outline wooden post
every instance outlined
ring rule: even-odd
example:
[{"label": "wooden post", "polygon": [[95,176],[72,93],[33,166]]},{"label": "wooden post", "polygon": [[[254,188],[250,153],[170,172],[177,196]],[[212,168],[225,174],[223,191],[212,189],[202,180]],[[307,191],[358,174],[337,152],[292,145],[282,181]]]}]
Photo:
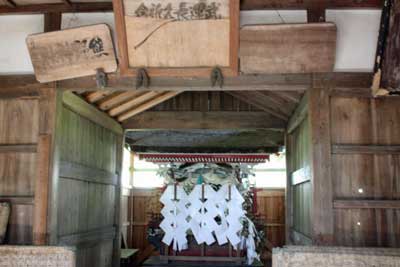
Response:
[{"label": "wooden post", "polygon": [[120,213],[122,202],[122,172],[123,150],[125,141],[124,140],[124,135],[116,135],[116,161],[115,172],[118,176],[118,180],[115,186],[115,207],[114,224],[116,228],[116,235],[113,244],[114,247],[113,250],[112,266],[117,267],[115,266],[120,266],[121,244],[121,227],[122,223],[121,216],[121,211]]},{"label": "wooden post", "polygon": [[34,201],[35,209],[33,223],[33,245],[47,245],[47,217],[48,199],[49,177],[49,172],[51,152],[51,136],[45,134],[39,136],[38,146],[37,151],[36,169],[35,192],[35,196]]},{"label": "wooden post", "polygon": [[317,245],[329,245],[333,244],[334,237],[333,206],[333,189],[331,173],[331,145],[330,122],[330,104],[329,89],[326,84],[318,88],[314,86],[309,92],[309,109],[311,144],[311,161],[312,177],[311,181],[312,187],[312,207],[311,211],[312,237],[313,243]]},{"label": "wooden post", "polygon": [[48,32],[57,31],[61,29],[62,18],[62,14],[59,12],[53,12],[49,13],[45,13],[44,16],[44,32]]},{"label": "wooden post", "polygon": [[290,230],[292,226],[293,222],[293,217],[292,209],[293,205],[292,196],[293,192],[292,191],[291,174],[293,170],[292,171],[291,160],[291,148],[288,147],[292,145],[290,141],[290,137],[289,133],[285,133],[286,159],[286,180],[285,201],[286,206],[285,221],[285,235],[286,245],[290,245],[292,243],[290,235]]}]

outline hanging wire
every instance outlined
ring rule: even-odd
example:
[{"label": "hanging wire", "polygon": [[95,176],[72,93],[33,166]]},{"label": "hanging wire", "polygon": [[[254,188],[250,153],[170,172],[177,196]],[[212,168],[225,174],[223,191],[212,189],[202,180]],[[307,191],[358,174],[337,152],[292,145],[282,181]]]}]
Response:
[{"label": "hanging wire", "polygon": [[285,20],[283,18],[280,13],[276,8],[275,11],[278,15],[281,20],[282,23],[285,24],[286,24]]}]

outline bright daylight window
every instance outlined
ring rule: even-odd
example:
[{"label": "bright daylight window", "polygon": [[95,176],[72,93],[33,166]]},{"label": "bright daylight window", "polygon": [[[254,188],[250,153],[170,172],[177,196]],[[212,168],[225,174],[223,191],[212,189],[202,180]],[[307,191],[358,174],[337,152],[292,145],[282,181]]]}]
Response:
[{"label": "bright daylight window", "polygon": [[250,176],[250,183],[254,184],[258,188],[286,188],[286,160],[285,155],[286,154],[282,153],[278,155],[274,154],[270,156],[270,160],[265,163],[256,165],[253,170],[255,176]]},{"label": "bright daylight window", "polygon": [[131,152],[129,149],[125,148],[124,147],[123,154],[122,173],[122,186],[124,187],[128,187],[128,188],[132,185],[131,176],[132,178],[131,165]]},{"label": "bright daylight window", "polygon": [[147,188],[162,187],[163,185],[163,178],[157,175],[158,167],[158,165],[144,160],[140,160],[138,156],[136,155],[135,154],[133,161],[133,187],[143,188]]}]

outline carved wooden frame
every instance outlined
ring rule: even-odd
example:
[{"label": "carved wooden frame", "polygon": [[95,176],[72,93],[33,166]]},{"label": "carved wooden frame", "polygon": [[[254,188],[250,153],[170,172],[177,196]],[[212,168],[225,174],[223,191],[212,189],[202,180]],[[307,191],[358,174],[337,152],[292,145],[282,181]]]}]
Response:
[{"label": "carved wooden frame", "polygon": [[[119,53],[118,53],[120,72],[121,76],[136,76],[138,68],[132,67],[129,66],[127,36],[123,0],[113,0],[113,5],[115,20],[115,25],[116,29]],[[221,69],[224,76],[238,76],[239,60],[238,54],[239,52],[239,28],[240,0],[229,0],[230,26],[229,63],[229,67],[222,67]],[[181,67],[177,68],[173,67],[169,68],[159,67],[152,67],[146,68],[146,70],[150,76],[179,77],[210,77],[211,71],[216,66],[212,66],[208,67]]]}]

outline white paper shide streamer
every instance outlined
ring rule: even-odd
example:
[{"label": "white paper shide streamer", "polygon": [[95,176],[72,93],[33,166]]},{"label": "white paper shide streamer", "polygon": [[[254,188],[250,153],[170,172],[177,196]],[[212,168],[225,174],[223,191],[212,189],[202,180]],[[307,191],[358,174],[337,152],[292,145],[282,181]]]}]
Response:
[{"label": "white paper shide streamer", "polygon": [[[159,200],[165,205],[161,212],[164,218],[159,227],[165,232],[162,242],[168,245],[173,245],[173,249],[179,251],[186,249],[188,247],[187,232],[190,229],[198,244],[206,243],[208,245],[212,245],[217,239],[218,245],[223,245],[229,242],[234,248],[247,249],[247,260],[249,265],[260,256],[256,252],[255,240],[257,232],[252,221],[246,217],[246,213],[242,206],[244,199],[236,187],[237,186],[225,184],[217,192],[209,185],[196,185],[188,196],[181,185],[169,185]],[[247,221],[248,229],[248,235],[245,237],[240,235],[243,228],[242,221]],[[219,217],[220,224],[215,220]]]},{"label": "white paper shide streamer", "polygon": [[218,227],[215,217],[219,215],[216,207],[212,200],[215,198],[216,193],[210,185],[196,185],[188,197],[188,201],[190,205],[188,209],[191,220],[189,223],[193,234],[198,244],[206,243],[208,245],[214,244],[215,240],[213,233]]},{"label": "white paper shide streamer", "polygon": [[187,195],[181,186],[175,185],[169,185],[161,197],[160,202],[164,204],[164,208],[160,211],[164,218],[160,224],[160,228],[164,231],[165,234],[162,241],[167,245],[171,245],[173,242],[173,249],[179,251],[183,250],[187,248],[187,237],[186,231],[190,228],[187,219],[188,215],[186,207],[187,202]]}]

